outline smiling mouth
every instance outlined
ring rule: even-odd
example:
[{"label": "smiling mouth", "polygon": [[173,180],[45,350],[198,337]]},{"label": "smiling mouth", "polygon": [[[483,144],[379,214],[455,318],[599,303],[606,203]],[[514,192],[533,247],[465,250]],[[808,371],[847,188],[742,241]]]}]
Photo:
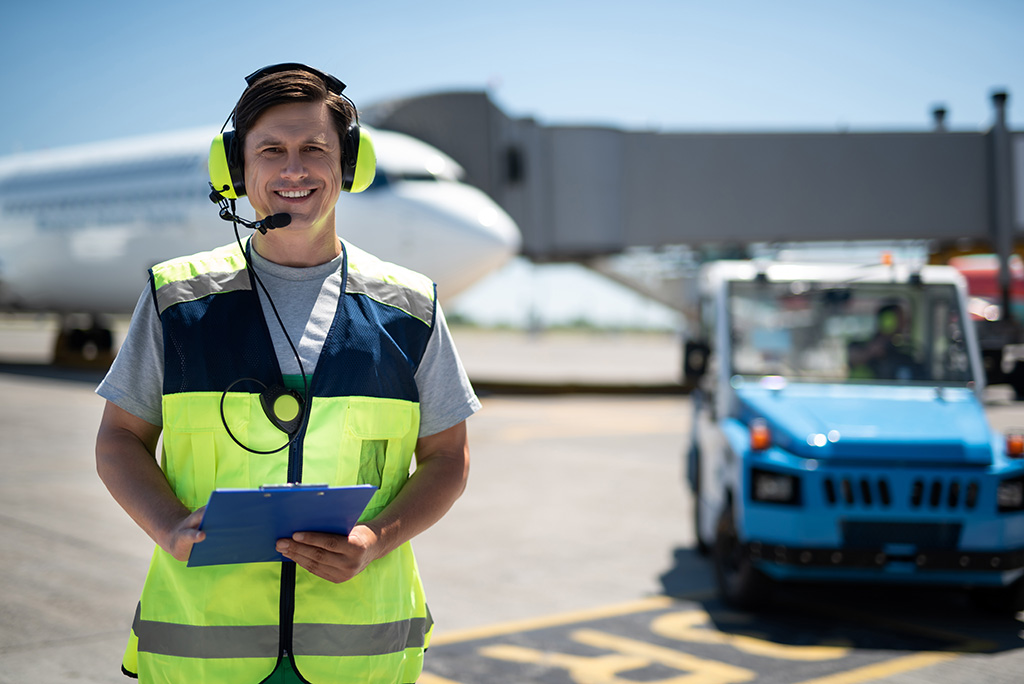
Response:
[{"label": "smiling mouth", "polygon": [[307,197],[315,191],[308,189],[306,190],[284,190],[276,191],[276,194],[284,198],[291,199],[301,199]]}]

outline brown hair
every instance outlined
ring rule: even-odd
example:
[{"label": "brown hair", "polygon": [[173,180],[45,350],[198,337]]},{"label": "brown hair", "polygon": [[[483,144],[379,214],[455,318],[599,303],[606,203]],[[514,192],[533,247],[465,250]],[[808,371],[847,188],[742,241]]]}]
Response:
[{"label": "brown hair", "polygon": [[333,119],[340,141],[344,141],[346,133],[356,117],[355,107],[347,99],[329,91],[323,79],[314,72],[296,69],[271,73],[261,77],[246,88],[235,107],[232,117],[235,133],[233,146],[238,166],[242,166],[244,145],[247,134],[266,110],[277,105],[301,102],[326,103]]}]

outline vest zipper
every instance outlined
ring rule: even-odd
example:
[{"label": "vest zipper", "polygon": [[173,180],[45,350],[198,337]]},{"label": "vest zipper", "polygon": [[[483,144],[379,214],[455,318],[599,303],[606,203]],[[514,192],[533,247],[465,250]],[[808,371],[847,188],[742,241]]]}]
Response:
[{"label": "vest zipper", "polygon": [[[288,657],[294,652],[293,643],[295,596],[296,564],[292,561],[284,561],[282,565],[280,597],[280,612],[279,616],[280,630],[280,657]],[[288,450],[288,468],[287,477],[289,483],[301,483],[302,471],[302,447],[308,420],[308,413],[301,426],[298,434]],[[306,410],[309,411],[310,392],[307,386]],[[310,379],[309,385],[313,384]]]},{"label": "vest zipper", "polygon": [[284,561],[282,565],[280,600],[280,614],[279,618],[280,628],[280,658],[289,658],[292,650],[295,589],[296,564],[291,561]]}]

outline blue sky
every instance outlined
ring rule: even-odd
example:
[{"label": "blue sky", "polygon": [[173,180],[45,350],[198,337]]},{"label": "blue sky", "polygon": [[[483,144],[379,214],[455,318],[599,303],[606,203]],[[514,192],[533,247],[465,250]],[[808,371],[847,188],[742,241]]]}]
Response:
[{"label": "blue sky", "polygon": [[634,0],[630,2],[525,0],[509,3],[451,0],[428,2],[246,2],[220,5],[192,0],[171,2],[37,0],[7,4],[0,25],[0,89],[0,154],[222,122],[240,92],[244,75],[265,64],[300,60],[328,70],[347,82],[356,104],[444,89],[489,89],[507,113],[559,124],[583,123],[670,130],[878,130],[927,128],[933,104],[945,103],[953,129],[980,130],[991,122],[990,92],[997,87],[1010,90],[1010,121],[1019,130],[1024,110],[1013,97],[1024,97],[1024,3],[1018,0],[752,1]]},{"label": "blue sky", "polygon": [[[633,0],[629,2],[528,0],[505,3],[461,0],[361,2],[311,0],[273,3],[260,0],[226,4],[183,0],[173,2],[32,0],[5,6],[0,23],[0,155],[222,123],[242,90],[244,75],[266,64],[295,60],[320,67],[349,83],[348,94],[361,106],[396,97],[453,89],[487,89],[509,116],[529,116],[547,124],[600,124],[630,129],[748,131],[925,130],[931,127],[931,109],[940,102],[949,109],[947,124],[953,130],[985,130],[994,118],[990,95],[995,88],[1008,90],[1010,128],[1024,129],[1024,0],[776,0]],[[635,310],[645,320],[665,318],[650,306],[568,266],[534,267],[518,262],[469,293],[463,306],[470,311],[504,311],[520,322],[528,310],[551,320],[570,319],[592,306],[594,286],[605,288],[609,311]],[[528,292],[579,293],[579,303],[530,296]],[[500,292],[508,297],[507,307],[493,306]],[[549,277],[573,285],[552,288]]]}]

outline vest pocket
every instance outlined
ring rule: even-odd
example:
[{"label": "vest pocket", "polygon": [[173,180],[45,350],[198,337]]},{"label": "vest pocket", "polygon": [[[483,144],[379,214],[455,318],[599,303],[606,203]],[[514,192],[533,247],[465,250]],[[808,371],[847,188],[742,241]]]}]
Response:
[{"label": "vest pocket", "polygon": [[388,441],[379,439],[363,440],[361,445],[359,471],[357,484],[368,484],[380,488],[382,485],[387,453]]},{"label": "vest pocket", "polygon": [[[164,396],[163,455],[163,468],[172,488],[185,505],[193,509],[206,504],[211,491],[217,487],[228,488],[255,487],[265,484],[280,483],[286,480],[287,456],[252,454],[239,447],[228,435],[221,417],[221,393],[184,393]],[[242,443],[259,450],[273,449],[287,441],[287,436],[267,421],[257,395],[231,393],[225,399],[225,417],[232,432]]]},{"label": "vest pocket", "polygon": [[418,406],[402,401],[373,398],[350,399],[346,418],[344,443],[348,444],[353,456],[358,453],[358,467],[355,474],[357,484],[368,484],[378,487],[378,491],[368,505],[362,519],[372,518],[391,501],[407,480],[418,431]]}]

